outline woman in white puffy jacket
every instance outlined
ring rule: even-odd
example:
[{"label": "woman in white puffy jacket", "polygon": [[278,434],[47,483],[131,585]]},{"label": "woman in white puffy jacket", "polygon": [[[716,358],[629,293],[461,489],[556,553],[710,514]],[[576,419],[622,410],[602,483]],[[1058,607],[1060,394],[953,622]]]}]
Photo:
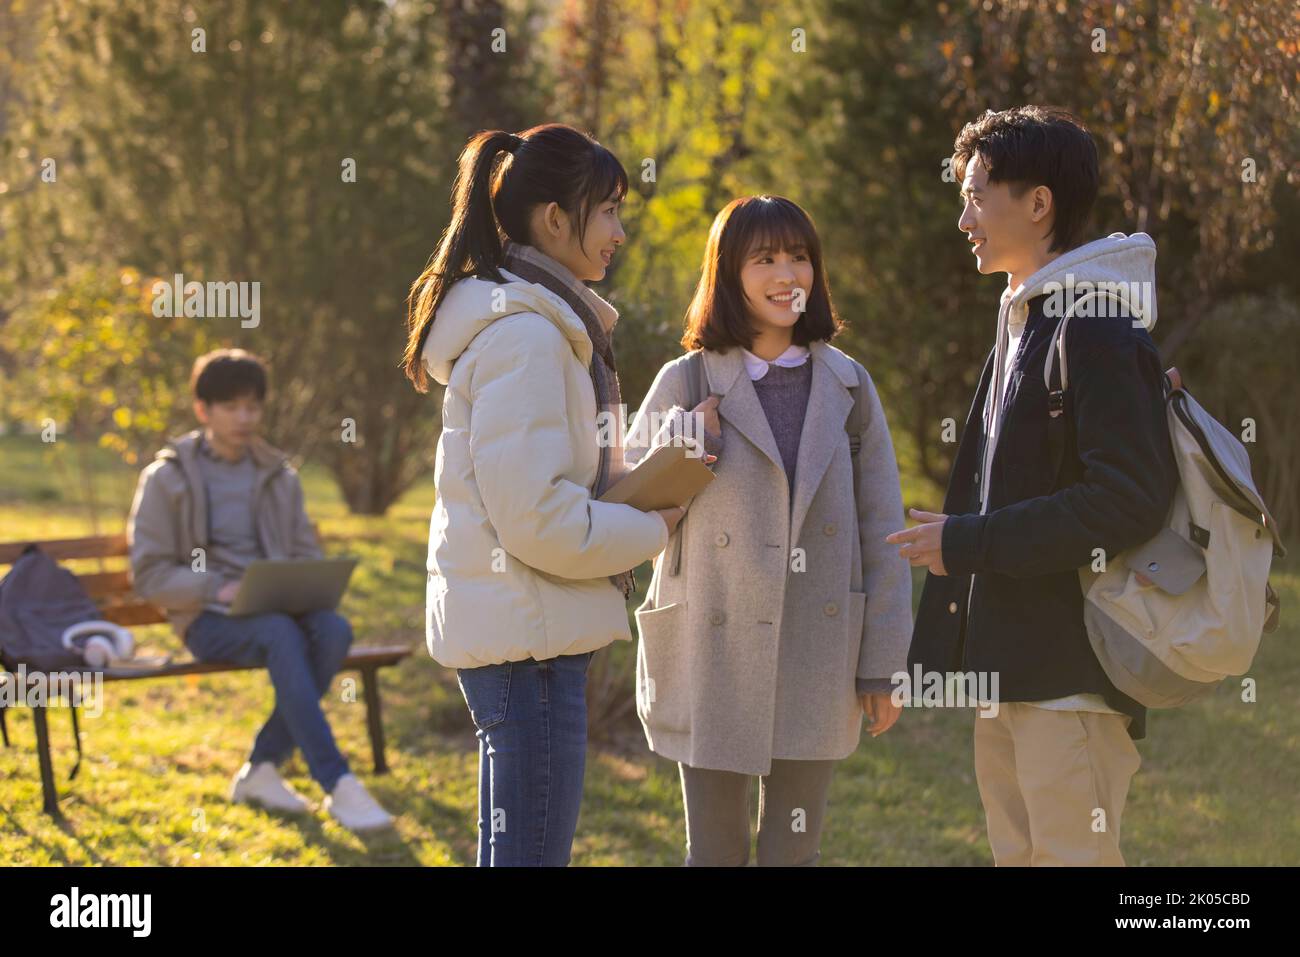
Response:
[{"label": "woman in white puffy jacket", "polygon": [[549,123],[518,135],[501,131],[476,133],[460,156],[450,224],[427,268],[411,288],[405,372],[422,392],[429,376],[446,387],[435,467],[437,502],[431,519],[425,632],[431,656],[456,672],[480,741],[479,865],[567,865],[581,802],[586,746],[585,678],[592,652],[616,640],[630,640],[625,604],[634,567],[662,551],[683,510],[649,513],[596,500],[624,471],[621,404],[610,341],[617,311],[583,283],[601,279],[624,236],[617,213],[629,181],[618,159],[588,136],[568,126]]}]

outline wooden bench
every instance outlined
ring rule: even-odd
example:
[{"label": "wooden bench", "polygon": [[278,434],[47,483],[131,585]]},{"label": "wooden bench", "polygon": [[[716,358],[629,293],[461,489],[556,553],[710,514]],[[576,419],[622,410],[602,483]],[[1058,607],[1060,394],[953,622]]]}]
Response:
[{"label": "wooden bench", "polygon": [[[369,735],[375,774],[387,774],[378,677],[378,669],[398,663],[412,653],[408,646],[354,646],[341,669],[361,672]],[[128,626],[164,623],[168,620],[161,609],[133,594],[129,569],[79,574],[79,581],[98,606],[104,619]],[[129,554],[125,534],[72,539],[0,543],[0,566],[11,565],[30,545],[36,545],[56,561],[79,559],[123,559]],[[55,784],[46,711],[48,706],[32,707],[43,794],[44,811],[56,818],[61,818]],[[104,682],[145,680],[258,669],[254,666],[187,660],[166,665],[157,669],[125,675],[103,674]],[[0,730],[5,746],[9,745],[4,705],[0,702]],[[74,734],[79,734],[75,705],[72,712]],[[0,683],[13,677],[0,668]],[[75,776],[80,759],[68,778]]]}]

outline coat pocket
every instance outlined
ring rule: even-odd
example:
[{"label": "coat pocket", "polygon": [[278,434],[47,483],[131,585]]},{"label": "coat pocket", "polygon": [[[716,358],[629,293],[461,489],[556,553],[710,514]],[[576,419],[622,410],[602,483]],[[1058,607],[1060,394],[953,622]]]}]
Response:
[{"label": "coat pocket", "polygon": [[503,722],[506,719],[513,662],[457,670],[457,679],[476,728],[482,732]]},{"label": "coat pocket", "polygon": [[689,728],[690,708],[689,670],[685,658],[685,601],[656,608],[636,611],[635,615],[639,636],[637,661],[636,694],[638,715],[648,728],[669,731],[685,731]]}]

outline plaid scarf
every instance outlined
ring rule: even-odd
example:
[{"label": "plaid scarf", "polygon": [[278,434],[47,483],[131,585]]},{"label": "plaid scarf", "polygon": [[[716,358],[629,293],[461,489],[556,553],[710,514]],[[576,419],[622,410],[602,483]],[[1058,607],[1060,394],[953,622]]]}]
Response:
[{"label": "plaid scarf", "polygon": [[[566,267],[534,247],[507,241],[504,250],[503,267],[525,281],[539,285],[561,297],[582,322],[592,343],[593,353],[589,368],[595,394],[598,413],[607,412],[606,420],[615,423],[613,443],[599,443],[597,476],[590,491],[592,498],[599,498],[622,473],[623,425],[621,394],[612,345],[613,321],[606,330],[592,300],[597,299],[606,306],[616,322],[618,314],[594,292],[579,281]],[[635,589],[635,580],[632,570],[609,576],[627,599]]]}]

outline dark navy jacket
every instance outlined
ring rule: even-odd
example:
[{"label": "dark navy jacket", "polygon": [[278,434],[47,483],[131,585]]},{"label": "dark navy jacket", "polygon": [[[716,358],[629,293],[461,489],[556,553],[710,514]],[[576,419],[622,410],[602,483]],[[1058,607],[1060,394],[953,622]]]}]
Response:
[{"label": "dark navy jacket", "polygon": [[1028,317],[1007,384],[1003,423],[991,466],[988,511],[980,516],[977,489],[984,436],[983,407],[993,376],[994,352],[987,359],[961,438],[942,511],[950,517],[943,527],[942,548],[946,576],[926,575],[909,657],[908,671],[998,672],[1000,702],[1039,701],[1085,692],[1101,694],[1109,705],[1133,717],[1128,733],[1135,739],[1145,736],[1145,708],[1114,688],[1095,658],[1084,627],[1082,593],[1076,569],[1091,563],[1097,547],[1109,558],[1154,536],[1164,524],[1178,481],[1167,424],[1159,356],[1147,330],[1124,318],[1075,318],[1067,325],[1066,344],[1069,378],[1064,415],[1064,457],[1059,475],[1053,477],[1048,437],[1048,398],[1041,371],[1058,320],[1044,314],[1045,294],[1028,301]]}]

